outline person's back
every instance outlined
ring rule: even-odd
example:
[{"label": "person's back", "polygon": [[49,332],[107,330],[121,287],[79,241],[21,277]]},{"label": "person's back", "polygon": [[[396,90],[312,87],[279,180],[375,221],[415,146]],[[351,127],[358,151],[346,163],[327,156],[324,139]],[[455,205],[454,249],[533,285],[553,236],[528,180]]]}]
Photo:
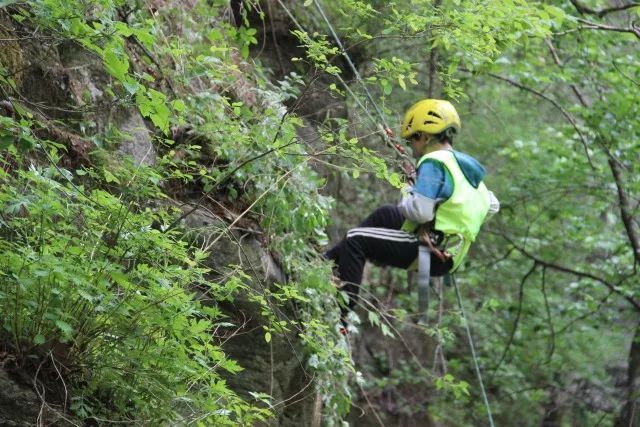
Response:
[{"label": "person's back", "polygon": [[[486,172],[483,166],[473,157],[464,153],[448,149],[439,149],[430,152],[421,157],[417,164],[418,170],[416,184],[413,191],[421,197],[428,198],[426,194],[433,193],[434,187],[440,189],[435,201],[432,229],[443,234],[448,239],[443,245],[445,250],[453,259],[452,272],[459,266],[467,252],[471,243],[475,240],[481,226],[489,211],[493,196],[487,189],[483,181]],[[407,220],[403,227],[404,231],[415,231],[415,221]],[[429,164],[427,173],[420,173],[424,164]],[[409,212],[403,212],[406,218],[412,216]],[[451,239],[455,237],[459,239],[455,244]],[[422,220],[418,223],[425,223],[430,222]],[[437,182],[438,178],[442,181],[441,185]],[[428,206],[433,203],[427,202]]]}]

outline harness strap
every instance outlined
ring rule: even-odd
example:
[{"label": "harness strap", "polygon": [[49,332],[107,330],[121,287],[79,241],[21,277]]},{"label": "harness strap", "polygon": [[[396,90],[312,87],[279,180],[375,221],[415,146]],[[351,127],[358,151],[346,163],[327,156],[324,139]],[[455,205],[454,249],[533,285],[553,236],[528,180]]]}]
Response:
[{"label": "harness strap", "polygon": [[425,242],[428,245],[430,252],[434,253],[440,260],[444,262],[451,256],[447,254],[447,253],[440,250],[434,245],[428,232],[426,232],[421,236],[421,240]]},{"label": "harness strap", "polygon": [[430,281],[431,259],[431,251],[429,247],[420,245],[419,249],[418,262],[418,303],[420,315],[419,323],[427,324],[428,319],[429,293]]}]

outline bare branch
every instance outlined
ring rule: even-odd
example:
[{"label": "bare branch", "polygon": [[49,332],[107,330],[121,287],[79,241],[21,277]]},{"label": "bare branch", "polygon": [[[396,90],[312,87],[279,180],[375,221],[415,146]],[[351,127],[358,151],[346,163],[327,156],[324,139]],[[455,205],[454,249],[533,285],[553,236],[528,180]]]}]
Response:
[{"label": "bare branch", "polygon": [[[437,47],[432,46],[430,50],[429,59],[429,72],[428,79],[429,83],[428,90],[428,97],[431,98],[434,96],[434,88],[436,81],[437,73],[438,51]],[[440,7],[442,0],[435,0],[433,6],[435,10]]]},{"label": "bare branch", "polygon": [[520,246],[512,239],[503,233],[494,231],[492,232],[500,236],[506,240],[517,250],[526,257],[536,262],[540,265],[558,271],[573,275],[582,278],[590,279],[603,285],[611,291],[627,300],[636,310],[640,311],[640,302],[636,300],[633,296],[629,295],[607,280],[603,278],[587,272],[584,272],[570,268],[544,260],[532,254],[524,248]]},{"label": "bare branch", "polygon": [[551,314],[550,307],[546,290],[546,267],[543,267],[541,281],[541,291],[543,295],[545,307],[547,318],[547,322],[549,326],[549,348],[546,363],[550,363],[555,350],[555,331],[553,321]]},{"label": "bare branch", "polygon": [[628,195],[623,186],[621,173],[619,165],[613,158],[609,157],[608,161],[618,193],[619,206],[622,220],[630,243],[633,251],[634,265],[635,267],[640,261],[640,240],[633,222],[633,218],[631,214],[632,209],[630,204]]},{"label": "bare branch", "polygon": [[636,2],[632,2],[624,4],[618,6],[614,6],[597,10],[592,9],[580,3],[576,0],[571,0],[571,2],[579,13],[586,14],[595,15],[599,17],[602,17],[610,13],[623,11],[640,6],[640,3]]},{"label": "bare branch", "polygon": [[[547,46],[548,46],[554,60],[557,66],[562,69],[564,66],[564,64],[558,55],[557,52],[550,39],[546,39]],[[588,102],[582,93],[574,83],[571,83],[570,86],[572,90],[580,102],[583,107],[588,107]]]},{"label": "bare branch", "polygon": [[509,339],[506,345],[498,362],[492,370],[493,371],[492,375],[496,375],[495,374],[505,359],[508,352],[512,343],[513,343],[514,337],[518,327],[521,315],[524,295],[524,285],[526,281],[533,273],[539,264],[535,261],[529,270],[523,277],[520,283],[519,289],[518,302],[518,308],[515,320],[513,324]]},{"label": "bare branch", "polygon": [[[584,149],[589,164],[594,171],[596,168],[592,161],[591,157],[588,150],[588,142],[585,136],[580,129],[574,117],[554,99],[543,93],[522,84],[512,79],[493,73],[485,73],[489,76],[495,79],[500,80],[520,89],[534,94],[548,101],[561,112],[561,113],[573,127],[579,136]],[[461,68],[462,71],[470,72],[468,69]]]},{"label": "bare branch", "polygon": [[613,293],[611,290],[607,295],[600,299],[595,309],[581,315],[577,317],[570,321],[556,332],[556,336],[561,335],[578,322],[598,313],[601,307],[607,302],[609,298]]},{"label": "bare branch", "polygon": [[[628,195],[624,187],[620,169],[621,165],[607,149],[608,161],[618,193],[619,205],[622,220],[633,252],[634,262],[634,268],[640,261],[640,239],[637,234],[635,226],[633,222],[633,209],[630,203]],[[584,108],[589,107],[589,103],[575,84],[570,84],[571,88]],[[546,42],[549,48],[555,63],[561,68],[564,66],[554,47],[551,40],[547,39]],[[615,60],[613,62],[615,67]]]},{"label": "bare branch", "polygon": [[598,23],[587,20],[581,18],[577,18],[577,21],[583,23],[584,25],[580,27],[580,29],[597,30],[634,34],[640,40],[640,28],[639,28],[632,24],[632,26],[628,27],[619,27],[606,24]]},{"label": "bare branch", "polygon": [[612,63],[614,67],[618,72],[618,73],[637,86],[640,86],[640,82],[636,81],[621,70],[615,60],[612,60]]},{"label": "bare branch", "polygon": [[626,10],[640,6],[640,3],[636,2],[632,2],[630,3],[624,4],[620,6],[615,6],[607,8],[605,8],[597,12],[598,17],[602,17],[605,15],[609,13],[622,11]]}]

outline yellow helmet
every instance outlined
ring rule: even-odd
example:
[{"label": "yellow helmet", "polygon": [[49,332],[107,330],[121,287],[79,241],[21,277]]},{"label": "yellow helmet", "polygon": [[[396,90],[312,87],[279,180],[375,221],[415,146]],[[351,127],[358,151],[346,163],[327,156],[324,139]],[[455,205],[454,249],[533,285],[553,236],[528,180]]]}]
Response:
[{"label": "yellow helmet", "polygon": [[402,138],[407,138],[418,132],[423,132],[427,134],[439,134],[449,129],[453,129],[454,133],[459,133],[461,126],[461,121],[453,105],[449,101],[434,99],[425,99],[418,102],[409,108],[404,116],[401,132]]}]

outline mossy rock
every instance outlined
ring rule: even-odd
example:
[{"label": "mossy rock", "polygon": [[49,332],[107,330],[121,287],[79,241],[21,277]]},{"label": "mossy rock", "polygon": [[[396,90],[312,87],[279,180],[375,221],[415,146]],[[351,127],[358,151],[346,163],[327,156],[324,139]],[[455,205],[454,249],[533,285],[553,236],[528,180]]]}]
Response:
[{"label": "mossy rock", "polygon": [[18,37],[13,28],[9,20],[0,13],[0,73],[5,77],[13,80],[16,86],[20,85],[22,80],[25,63],[22,48],[19,42]]}]

